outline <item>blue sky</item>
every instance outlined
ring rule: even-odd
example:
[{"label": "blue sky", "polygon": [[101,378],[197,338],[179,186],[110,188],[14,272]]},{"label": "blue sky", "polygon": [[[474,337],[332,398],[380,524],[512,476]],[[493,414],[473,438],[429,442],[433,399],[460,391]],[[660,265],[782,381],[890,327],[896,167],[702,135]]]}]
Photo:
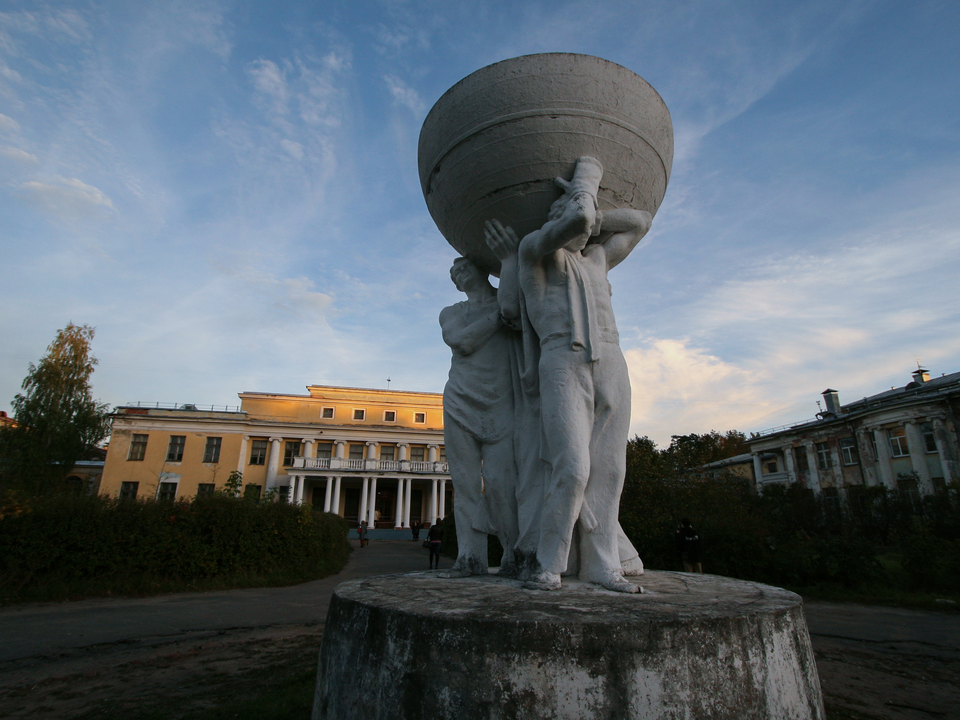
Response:
[{"label": "blue sky", "polygon": [[441,308],[460,299],[446,272],[455,254],[434,227],[421,196],[415,158],[420,124],[434,101],[460,78],[491,62],[526,53],[562,51],[599,55],[632,69],[656,87],[673,114],[677,152],[668,193],[646,240],[611,276],[617,318],[633,384],[633,431],[667,444],[671,434],[738,428],[748,432],[814,416],[819,392],[830,386],[847,402],[907,382],[917,358],[935,375],[960,371],[960,3],[944,2],[408,2],[8,2],[0,6],[0,240],[3,292],[0,313],[0,406],[8,408],[28,368],[68,321],[96,326],[94,395],[113,405],[136,400],[236,405],[238,391],[300,393],[311,383],[399,388],[441,392],[450,360],[436,321]]}]

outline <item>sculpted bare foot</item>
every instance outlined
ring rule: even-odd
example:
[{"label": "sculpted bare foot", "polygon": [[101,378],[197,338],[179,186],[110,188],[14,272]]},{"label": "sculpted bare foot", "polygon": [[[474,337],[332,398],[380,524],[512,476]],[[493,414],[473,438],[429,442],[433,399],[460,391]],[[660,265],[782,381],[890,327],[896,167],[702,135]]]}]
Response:
[{"label": "sculpted bare foot", "polygon": [[623,576],[637,576],[645,574],[643,564],[638,555],[632,559],[621,562],[621,568]]},{"label": "sculpted bare foot", "polygon": [[560,574],[541,571],[541,572],[531,576],[529,580],[523,583],[523,587],[528,589],[545,590],[559,590],[561,587],[561,578]]},{"label": "sculpted bare foot", "polygon": [[472,557],[465,559],[461,556],[454,564],[449,571],[440,574],[439,577],[448,578],[461,578],[479,575],[484,575],[488,574],[488,570],[484,563],[481,562],[477,559]]}]

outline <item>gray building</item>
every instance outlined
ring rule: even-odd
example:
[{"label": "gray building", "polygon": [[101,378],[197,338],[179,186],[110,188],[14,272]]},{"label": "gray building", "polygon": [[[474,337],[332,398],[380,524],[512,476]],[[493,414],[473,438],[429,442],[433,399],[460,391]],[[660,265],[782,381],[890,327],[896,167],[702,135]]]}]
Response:
[{"label": "gray building", "polygon": [[907,385],[845,404],[841,404],[838,391],[829,388],[823,392],[824,408],[815,419],[762,432],[748,439],[758,491],[772,484],[791,484],[796,482],[826,498],[841,498],[852,488],[880,486],[923,495],[929,494],[960,478],[960,440],[957,417],[960,412],[960,372],[932,379],[926,370],[919,367]]}]

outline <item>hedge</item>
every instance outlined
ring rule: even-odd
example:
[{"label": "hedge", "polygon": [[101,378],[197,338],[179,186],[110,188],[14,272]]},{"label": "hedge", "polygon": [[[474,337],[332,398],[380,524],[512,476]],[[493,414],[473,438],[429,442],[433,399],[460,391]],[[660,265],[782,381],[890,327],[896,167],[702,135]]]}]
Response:
[{"label": "hedge", "polygon": [[147,592],[158,589],[282,583],[309,579],[340,570],[349,555],[346,523],[339,516],[289,504],[249,502],[223,495],[201,496],[191,501],[161,502],[63,494],[17,502],[8,496],[0,509],[0,595],[7,600],[44,595],[43,588],[53,588],[52,594],[98,594],[102,592]]}]

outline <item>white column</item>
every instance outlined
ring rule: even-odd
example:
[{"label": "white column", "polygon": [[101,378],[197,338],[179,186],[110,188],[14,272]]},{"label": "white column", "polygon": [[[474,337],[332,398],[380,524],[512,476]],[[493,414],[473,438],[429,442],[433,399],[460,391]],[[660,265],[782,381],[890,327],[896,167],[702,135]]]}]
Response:
[{"label": "white column", "polygon": [[904,423],[905,432],[912,466],[919,478],[918,487],[921,494],[928,495],[934,493],[934,488],[931,475],[926,460],[926,451],[922,436],[915,420],[911,420]]},{"label": "white column", "polygon": [[408,460],[408,455],[409,443],[397,443],[398,451],[398,461],[403,461]]},{"label": "white column", "polygon": [[442,519],[446,517],[445,501],[445,497],[446,493],[445,491],[446,479],[441,479],[438,481],[439,485],[439,517]]},{"label": "white column", "polygon": [[395,509],[395,521],[394,528],[398,529],[402,528],[403,490],[404,480],[397,478],[397,491]]},{"label": "white column", "polygon": [[328,476],[326,479],[325,495],[324,504],[324,512],[331,512],[332,489],[334,480],[332,477]]},{"label": "white column", "polygon": [[955,462],[952,459],[952,453],[950,448],[946,426],[942,418],[933,418],[932,422],[937,449],[946,484],[957,478]]},{"label": "white column", "polygon": [[335,458],[340,459],[344,459],[346,451],[347,441],[343,440],[334,440],[335,450]]},{"label": "white column", "polygon": [[788,445],[788,446],[783,447],[784,464],[788,477],[788,482],[792,484],[797,482],[798,478],[796,473],[792,446]]},{"label": "white column", "polygon": [[361,500],[358,515],[358,524],[367,519],[366,515],[368,507],[369,478],[364,477],[361,478],[362,486]]},{"label": "white column", "polygon": [[376,516],[375,512],[376,506],[376,500],[377,478],[373,476],[370,480],[369,505],[368,512],[368,527],[375,528]]},{"label": "white column", "polygon": [[366,441],[366,460],[377,460],[377,448],[379,444],[377,441]]},{"label": "white column", "polygon": [[871,442],[872,435],[868,429],[862,427],[857,429],[856,433],[857,445],[860,461],[860,466],[864,476],[863,478],[865,486],[872,487],[877,485],[876,460]]},{"label": "white column", "polygon": [[887,488],[891,488],[895,487],[892,470],[890,454],[890,446],[886,431],[882,428],[874,428],[873,431],[878,454],[877,467],[881,483]]},{"label": "white column", "polygon": [[241,443],[237,471],[242,474],[246,466],[247,452],[248,442],[251,436],[247,435],[243,435]]},{"label": "white column", "polygon": [[292,504],[299,505],[303,490],[304,476],[294,475],[289,475],[289,488],[288,501]]},{"label": "white column", "polygon": [[[306,438],[302,440],[303,446],[303,454],[304,458],[310,459],[315,457],[316,440],[313,438]],[[307,464],[305,461],[304,465],[306,468]]]},{"label": "white column", "polygon": [[281,452],[280,445],[282,438],[276,437],[269,437],[270,444],[268,458],[268,465],[265,490],[268,491],[276,486]]},{"label": "white column", "polygon": [[428,450],[428,461],[432,463],[437,461],[439,445],[435,444],[431,444],[427,446]]},{"label": "white column", "polygon": [[437,497],[437,481],[431,481],[431,489],[430,502],[427,513],[427,520],[430,526],[433,526],[435,519],[436,521]]},{"label": "white column", "polygon": [[412,478],[407,478],[403,481],[405,486],[404,493],[404,514],[403,527],[407,528],[411,528],[411,502],[412,482]]},{"label": "white column", "polygon": [[812,441],[804,443],[807,454],[809,475],[809,487],[815,494],[820,495],[821,489],[819,471],[818,458]]},{"label": "white column", "polygon": [[763,480],[762,464],[758,453],[753,453],[752,457],[755,481],[758,492],[762,494]]},{"label": "white column", "polygon": [[341,488],[341,477],[337,475],[334,479],[334,487],[331,504],[331,512],[339,516]]},{"label": "white column", "polygon": [[300,475],[299,479],[297,495],[297,499],[296,501],[298,505],[302,505],[306,482],[306,476]]}]

